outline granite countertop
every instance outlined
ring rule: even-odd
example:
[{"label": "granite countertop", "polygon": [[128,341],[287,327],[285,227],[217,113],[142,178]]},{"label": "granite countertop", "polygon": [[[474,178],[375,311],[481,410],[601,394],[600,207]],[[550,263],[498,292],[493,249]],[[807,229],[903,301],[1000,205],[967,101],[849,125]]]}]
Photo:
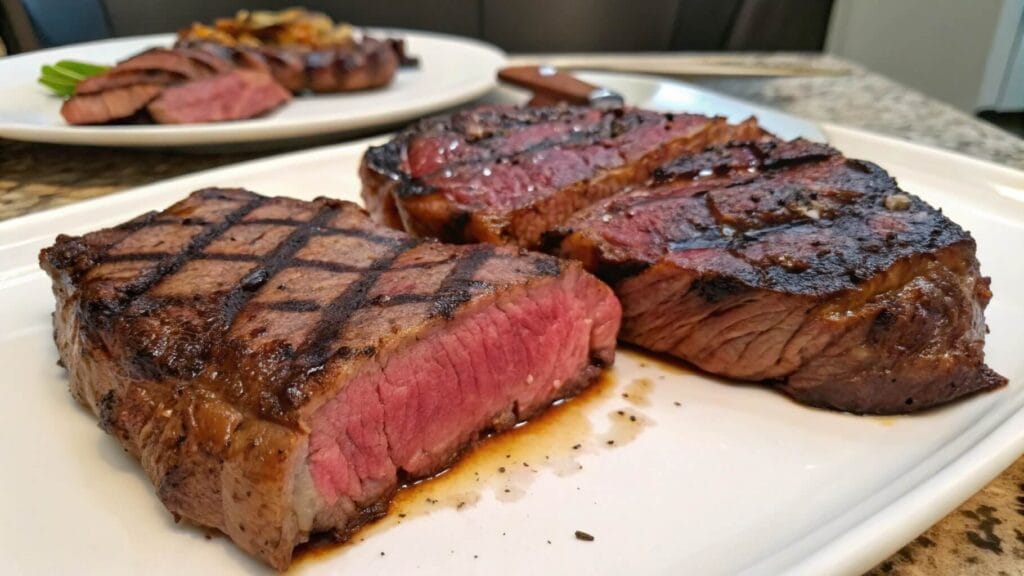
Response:
[{"label": "granite countertop", "polygon": [[[796,55],[701,55],[624,55],[616,62],[635,61],[639,67],[654,61],[660,66],[720,63],[745,65],[791,66],[846,70],[842,75],[771,77],[684,77],[712,89],[812,119],[853,126],[956,151],[1024,170],[1024,141],[1016,137],[888,79],[832,57]],[[0,220],[50,208],[187,173],[263,156],[270,153],[193,154],[30,144],[0,139]],[[979,574],[1024,575],[1024,457],[968,501],[869,573],[873,575]],[[598,63],[603,56],[586,57]]]}]

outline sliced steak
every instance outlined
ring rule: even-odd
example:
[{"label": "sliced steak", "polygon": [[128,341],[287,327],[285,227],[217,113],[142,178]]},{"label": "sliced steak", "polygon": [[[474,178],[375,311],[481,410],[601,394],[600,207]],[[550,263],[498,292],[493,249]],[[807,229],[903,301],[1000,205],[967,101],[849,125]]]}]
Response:
[{"label": "sliced steak", "polygon": [[400,482],[437,474],[484,433],[503,430],[586,386],[612,360],[621,309],[609,289],[575,263],[488,245],[454,247],[421,240],[372,224],[367,214],[353,204],[322,199],[312,202],[263,197],[243,190],[211,189],[197,192],[166,210],[81,237],[60,236],[39,258],[52,279],[56,299],[55,336],[63,365],[68,369],[72,393],[98,416],[102,427],[139,459],[165,505],[175,514],[223,531],[244,549],[280,569],[289,565],[293,549],[313,532],[331,530],[341,535],[383,512]]},{"label": "sliced steak", "polygon": [[75,96],[63,102],[60,113],[69,124],[78,125],[103,124],[128,119],[143,111],[147,105],[163,91],[164,86],[159,84],[133,84],[127,86],[107,89],[100,92]]},{"label": "sliced steak", "polygon": [[139,84],[166,86],[182,82],[186,79],[179,74],[163,71],[143,70],[141,71],[109,72],[83,80],[75,86],[75,95],[79,96],[99,93],[111,89],[128,87]]},{"label": "sliced steak", "polygon": [[426,121],[406,131],[384,146],[369,149],[362,165],[363,198],[382,222],[393,225],[400,221],[407,232],[452,241],[484,241],[538,247],[543,234],[557,226],[576,211],[632,185],[643,183],[655,167],[674,156],[728,140],[757,138],[763,133],[753,121],[732,126],[723,119],[694,115],[663,114],[635,109],[601,111],[585,108],[542,108],[486,107]]},{"label": "sliced steak", "polygon": [[990,299],[989,280],[980,275],[973,239],[964,230],[918,198],[899,189],[895,181],[876,165],[846,158],[827,146],[799,140],[786,143],[767,141],[719,147],[671,163],[657,172],[654,186],[626,192],[573,216],[562,230],[558,254],[582,261],[586,267],[614,286],[625,311],[621,339],[653,350],[673,354],[713,373],[744,380],[769,380],[801,402],[860,413],[901,413],[935,406],[975,391],[1000,386],[1006,381],[984,365],[984,309]]},{"label": "sliced steak", "polygon": [[199,51],[158,48],[154,48],[131,57],[119,63],[106,73],[110,74],[135,71],[160,71],[178,75],[188,80],[199,79],[224,71],[221,66],[212,64],[211,59],[200,55]]},{"label": "sliced steak", "polygon": [[308,90],[321,93],[330,93],[366,90],[387,86],[393,79],[399,66],[399,56],[392,44],[365,36],[359,43],[327,49],[313,49],[296,46],[229,46],[206,40],[179,40],[175,47],[192,49],[215,55],[243,68],[269,72],[285,87],[296,93]]},{"label": "sliced steak", "polygon": [[291,99],[291,93],[285,89],[268,74],[244,70],[235,70],[207,78],[188,82],[167,88],[148,105],[148,111],[157,122],[163,124],[197,123],[247,119],[264,114],[280,106]]}]

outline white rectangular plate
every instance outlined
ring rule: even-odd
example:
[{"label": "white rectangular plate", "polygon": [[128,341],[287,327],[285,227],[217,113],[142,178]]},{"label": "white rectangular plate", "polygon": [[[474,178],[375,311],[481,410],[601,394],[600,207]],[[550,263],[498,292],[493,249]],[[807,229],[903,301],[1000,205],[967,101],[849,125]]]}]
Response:
[{"label": "white rectangular plate", "polygon": [[[1024,273],[1019,253],[1024,244],[1024,174],[987,163],[846,128],[824,126],[829,141],[848,155],[875,161],[895,175],[903,187],[938,206],[976,236],[983,273],[993,276],[987,349],[989,365],[1011,379],[1008,387],[919,415],[887,418],[861,417],[806,408],[762,387],[734,385],[660,364],[625,350],[618,358],[611,387],[595,397],[560,410],[550,431],[514,440],[532,443],[533,465],[517,474],[515,498],[505,497],[504,484],[489,483],[478,493],[479,501],[459,509],[442,504],[431,514],[410,515],[401,523],[363,533],[365,540],[298,563],[292,573],[557,574],[809,573],[855,574],[872,566],[946,514],[1011,463],[1024,449],[1024,359],[1018,350],[1024,338]],[[358,200],[357,164],[366,143],[355,143],[282,156],[193,175],[0,224],[0,358],[9,400],[0,404],[1,460],[7,464],[0,481],[0,574],[242,574],[265,569],[221,537],[207,542],[201,529],[174,524],[138,467],[71,397],[51,339],[49,280],[37,269],[36,253],[59,233],[80,233],[117,223],[143,211],[162,208],[197,188],[213,185],[243,186],[262,193],[311,198],[320,194]],[[605,447],[604,434],[618,409],[648,422],[613,448]],[[543,454],[560,460],[568,442],[584,444],[572,460],[581,470],[543,463]],[[651,381],[646,404],[622,397],[639,378]],[[486,476],[495,462],[484,457],[470,461]],[[576,529],[595,535],[593,543],[575,539]]]}]

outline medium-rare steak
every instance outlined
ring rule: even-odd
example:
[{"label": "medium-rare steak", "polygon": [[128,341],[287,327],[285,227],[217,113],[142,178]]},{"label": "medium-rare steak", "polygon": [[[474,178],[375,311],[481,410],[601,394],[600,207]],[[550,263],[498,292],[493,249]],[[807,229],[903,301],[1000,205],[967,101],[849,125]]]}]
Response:
[{"label": "medium-rare steak", "polygon": [[147,110],[158,123],[165,124],[211,122],[248,119],[264,114],[282,105],[291,99],[292,95],[266,73],[243,70],[232,70],[218,75],[167,88],[147,106]]},{"label": "medium-rare steak", "polygon": [[160,84],[137,83],[125,86],[109,88],[98,92],[74,96],[63,103],[60,111],[63,118],[70,124],[78,125],[101,124],[129,119],[145,109],[145,107],[163,91],[164,86]]},{"label": "medium-rare steak", "polygon": [[364,201],[378,220],[393,226],[400,224],[413,234],[460,242],[481,241],[536,247],[544,234],[587,205],[646,180],[656,166],[679,154],[735,139],[753,139],[763,134],[754,122],[731,126],[724,119],[684,114],[663,114],[637,109],[600,110],[574,107],[524,108],[498,106],[475,109],[423,121],[400,134],[387,144],[369,149],[361,167]]},{"label": "medium-rare steak", "polygon": [[322,199],[311,202],[264,197],[242,190],[209,189],[195,193],[166,210],[80,237],[61,236],[39,258],[52,279],[56,299],[55,336],[74,396],[94,411],[102,426],[138,458],[172,513],[223,531],[241,547],[280,569],[289,565],[293,548],[317,531],[344,533],[383,512],[400,482],[437,474],[485,432],[505,429],[584,387],[612,360],[621,311],[610,290],[575,263],[492,245],[452,246],[414,239],[400,232],[376,226],[356,204]]},{"label": "medium-rare steak", "polygon": [[999,386],[1006,381],[984,365],[985,308],[991,296],[988,278],[980,276],[974,241],[967,232],[918,198],[901,190],[890,176],[875,164],[847,159],[828,146],[798,140],[791,142],[765,141],[714,147],[658,169],[652,186],[629,191],[580,212],[566,223],[557,253],[583,262],[587,268],[614,286],[623,307],[622,339],[652,350],[673,354],[713,373],[744,380],[769,380],[801,402],[861,413],[901,413],[934,406],[975,391]]}]

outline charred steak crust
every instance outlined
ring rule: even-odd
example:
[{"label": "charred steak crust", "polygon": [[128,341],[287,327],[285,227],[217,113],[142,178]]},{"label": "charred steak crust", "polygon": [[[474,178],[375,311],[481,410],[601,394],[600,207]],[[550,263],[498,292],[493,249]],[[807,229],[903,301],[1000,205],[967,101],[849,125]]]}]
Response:
[{"label": "charred steak crust", "polygon": [[657,170],[652,187],[629,191],[577,213],[559,234],[559,254],[583,261],[587,268],[614,285],[625,310],[621,339],[655,350],[672,353],[714,373],[740,379],[777,381],[783,390],[802,402],[860,413],[901,413],[929,407],[1006,382],[984,365],[984,309],[990,299],[989,280],[979,274],[974,241],[968,233],[920,199],[899,189],[895,180],[874,164],[845,158],[829,146],[798,140],[790,142],[764,141],[712,147],[702,153],[679,159]]},{"label": "charred steak crust", "polygon": [[912,412],[1006,383],[984,365],[984,310],[991,296],[988,278],[981,276],[971,235],[918,198],[901,190],[893,179],[875,164],[846,158],[828,146],[803,140],[783,141],[761,130],[753,120],[732,127],[719,119],[627,109],[612,111],[567,107],[525,109],[487,106],[423,121],[365,154],[361,168],[364,200],[376,220],[415,235],[464,242],[515,243],[576,260],[614,287],[625,311],[621,339],[652,350],[673,354],[713,373],[745,380],[770,382],[804,403],[862,413]]},{"label": "charred steak crust", "polygon": [[617,192],[621,187],[643,183],[655,167],[675,154],[736,138],[752,139],[764,134],[753,122],[730,126],[723,119],[681,114],[662,114],[631,108],[604,110],[581,107],[522,108],[505,106],[488,106],[422,121],[384,145],[368,149],[361,168],[364,200],[377,221],[421,235],[459,242],[484,241],[516,244],[536,249],[543,234],[586,205]]},{"label": "charred steak crust", "polygon": [[356,45],[335,48],[303,49],[295,47],[252,46],[228,46],[211,41],[179,40],[175,45],[175,49],[187,49],[209,54],[242,68],[266,72],[270,74],[287,89],[295,93],[306,91],[325,93],[367,90],[386,86],[392,81],[400,64],[394,43],[367,37]]},{"label": "charred steak crust", "polygon": [[148,213],[122,225],[78,237],[62,236],[40,255],[41,265],[53,278],[57,306],[54,336],[75,397],[96,412],[102,426],[139,459],[165,505],[175,514],[223,531],[244,549],[280,569],[289,565],[293,549],[313,532],[330,530],[343,534],[384,511],[400,480],[422,478],[440,471],[487,430],[502,430],[586,386],[613,357],[620,310],[609,289],[574,263],[489,245],[455,247],[422,241],[372,224],[365,212],[353,204],[325,199],[310,202],[264,197],[238,189],[206,189],[158,213]]}]

